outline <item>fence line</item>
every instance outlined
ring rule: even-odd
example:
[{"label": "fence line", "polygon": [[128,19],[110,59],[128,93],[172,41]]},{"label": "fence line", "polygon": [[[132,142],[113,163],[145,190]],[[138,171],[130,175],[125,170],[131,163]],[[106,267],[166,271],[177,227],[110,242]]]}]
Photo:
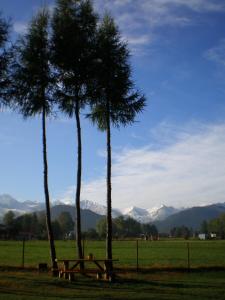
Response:
[{"label": "fence line", "polygon": [[[225,267],[225,241],[144,241],[142,240],[118,241],[113,240],[113,257],[120,260],[114,266],[123,267],[130,267],[134,268],[138,271],[142,268],[162,268],[166,267],[177,268],[184,268],[189,269],[199,267]],[[36,266],[40,263],[50,263],[49,252],[49,245],[47,241],[0,241],[0,266],[8,265],[9,266],[20,266],[24,267],[31,266]],[[56,247],[57,257],[72,259],[76,256],[76,250],[75,241],[56,241]],[[84,255],[91,253],[97,258],[101,258],[105,257],[105,241],[95,241],[85,240],[83,243]]]}]

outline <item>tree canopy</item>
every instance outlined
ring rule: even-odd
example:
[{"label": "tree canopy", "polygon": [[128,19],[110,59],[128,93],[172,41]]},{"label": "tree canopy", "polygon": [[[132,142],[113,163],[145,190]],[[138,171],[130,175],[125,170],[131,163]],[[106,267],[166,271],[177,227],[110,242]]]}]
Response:
[{"label": "tree canopy", "polygon": [[52,101],[53,83],[54,83],[49,63],[50,56],[48,28],[48,21],[49,15],[46,10],[42,10],[31,20],[28,31],[25,36],[21,37],[14,49],[15,61],[13,67],[11,94],[15,101],[18,109],[23,115],[25,117],[33,116],[42,113],[44,107],[46,115],[51,111]]},{"label": "tree canopy", "polygon": [[8,103],[9,98],[7,96],[7,89],[9,86],[10,81],[9,78],[9,67],[10,57],[11,57],[9,49],[7,49],[6,45],[8,41],[9,37],[9,23],[5,20],[2,17],[1,12],[0,14],[0,105],[7,105]]}]

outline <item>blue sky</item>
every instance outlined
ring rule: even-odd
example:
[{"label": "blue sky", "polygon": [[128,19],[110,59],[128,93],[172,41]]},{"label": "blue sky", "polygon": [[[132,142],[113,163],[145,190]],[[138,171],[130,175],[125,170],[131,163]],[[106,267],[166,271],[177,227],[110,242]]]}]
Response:
[{"label": "blue sky", "polygon": [[[122,36],[127,41],[132,55],[131,60],[134,81],[139,89],[145,93],[147,100],[147,106],[143,114],[139,115],[135,124],[126,128],[116,129],[112,133],[113,151],[113,206],[119,208],[134,206],[149,208],[163,204],[184,207],[225,201],[225,76],[225,1],[198,0],[95,0],[94,4],[97,11],[101,14],[105,11],[111,12],[120,28]],[[0,163],[2,171],[0,177],[0,193],[8,193],[20,200],[33,200],[44,201],[42,172],[41,123],[39,118],[24,121],[21,116],[5,110],[0,116]],[[76,141],[75,120],[62,116],[48,121],[48,147],[50,192],[52,200],[62,200],[73,203],[76,174]],[[105,204],[105,133],[99,133],[84,117],[82,121],[84,157],[84,166],[82,198]],[[3,15],[11,18],[13,39],[25,32],[28,22],[42,4],[46,4],[53,8],[54,1],[23,0],[11,1],[1,0],[1,8]]]}]

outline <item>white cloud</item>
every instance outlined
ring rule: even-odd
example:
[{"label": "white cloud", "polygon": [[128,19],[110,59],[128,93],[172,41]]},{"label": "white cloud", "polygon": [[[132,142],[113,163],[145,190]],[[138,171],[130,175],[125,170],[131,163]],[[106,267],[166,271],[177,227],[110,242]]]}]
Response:
[{"label": "white cloud", "polygon": [[[225,201],[225,171],[224,167],[225,149],[225,123],[214,125],[208,125],[193,123],[183,128],[179,128],[168,124],[162,124],[154,133],[154,143],[160,142],[160,147],[155,147],[151,142],[145,147],[137,149],[125,149],[114,154],[112,184],[113,207],[124,208],[134,205],[146,208],[150,208],[162,204],[177,206],[193,206]],[[87,199],[105,204],[106,194],[106,186],[105,176],[83,184],[82,199]],[[161,134],[164,128],[166,133]],[[67,197],[71,190],[70,187]]]},{"label": "white cloud", "polygon": [[219,44],[212,48],[207,50],[204,54],[204,57],[207,59],[217,63],[217,64],[225,66],[225,39],[222,39],[219,43]]},{"label": "white cloud", "polygon": [[[95,0],[95,6],[98,12],[102,13],[108,10],[115,18],[117,23],[123,34],[127,37],[131,47],[135,54],[138,55],[143,54],[140,50],[144,48],[147,44],[150,45],[154,39],[153,36],[157,35],[156,29],[163,26],[175,26],[177,27],[194,25],[195,21],[195,14],[211,13],[225,11],[225,5],[224,1],[214,0],[147,0]],[[139,44],[139,51],[134,51],[137,43]],[[136,38],[140,35],[139,39]]]},{"label": "white cloud", "polygon": [[202,13],[207,12],[220,12],[220,11],[225,9],[225,4],[220,1],[204,0],[149,0],[144,0],[142,2],[145,9],[149,8],[156,12],[160,13],[164,13],[168,10],[174,7],[180,7],[187,8],[193,11]]},{"label": "white cloud", "polygon": [[130,45],[138,46],[141,45],[145,45],[149,44],[149,43],[151,40],[150,36],[145,34],[141,35],[135,36],[127,36],[127,39]]},{"label": "white cloud", "polygon": [[20,34],[24,34],[26,32],[27,28],[27,23],[23,22],[15,22],[13,25],[13,29],[16,33]]},{"label": "white cloud", "polygon": [[53,199],[53,202],[58,201],[62,202],[68,205],[74,205],[75,201],[75,187],[73,186],[71,186],[63,193],[62,194],[60,197],[57,197]]}]

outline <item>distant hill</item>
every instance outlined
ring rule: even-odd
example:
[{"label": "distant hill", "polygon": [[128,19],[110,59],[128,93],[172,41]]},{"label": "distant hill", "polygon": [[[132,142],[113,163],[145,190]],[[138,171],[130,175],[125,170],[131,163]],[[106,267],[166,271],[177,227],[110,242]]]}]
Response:
[{"label": "distant hill", "polygon": [[2,194],[4,195],[0,195],[0,220],[1,220],[6,212],[10,210],[14,212],[16,216],[22,215],[23,214],[32,212],[40,210],[43,210],[45,207],[44,203],[39,202],[35,201],[26,201],[22,202],[18,201],[11,196],[7,194]]},{"label": "distant hill", "polygon": [[[104,216],[97,214],[89,210],[85,209],[81,209],[81,223],[82,231],[85,231],[91,228],[96,228],[96,225],[100,219],[104,218]],[[66,205],[57,205],[53,207],[52,207],[51,211],[53,220],[57,218],[62,212],[69,212],[74,221],[75,221],[75,208],[74,206]]]},{"label": "distant hill", "polygon": [[191,207],[193,208],[183,210],[168,217],[165,220],[161,221],[156,221],[155,224],[160,232],[162,232],[169,233],[170,231],[173,227],[185,225],[185,226],[190,227],[196,230],[200,229],[201,223],[205,220],[207,221],[214,218],[218,217],[220,214],[225,213],[225,205],[223,204],[215,204],[211,205],[202,207]]}]

